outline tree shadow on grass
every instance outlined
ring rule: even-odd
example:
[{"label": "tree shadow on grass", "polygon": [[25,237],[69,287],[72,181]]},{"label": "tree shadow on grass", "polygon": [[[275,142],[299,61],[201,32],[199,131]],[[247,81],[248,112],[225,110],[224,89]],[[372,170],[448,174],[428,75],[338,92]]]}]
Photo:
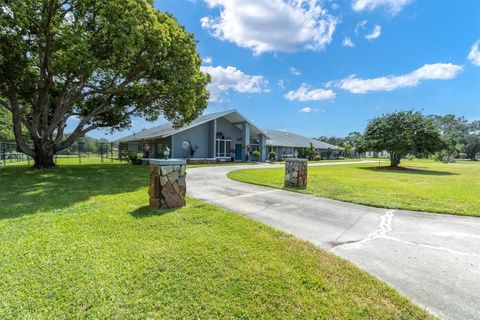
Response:
[{"label": "tree shadow on grass", "polygon": [[151,207],[147,205],[139,208],[134,211],[130,212],[129,214],[138,219],[148,218],[149,217],[160,216],[168,214],[176,211],[182,208],[170,209],[162,209],[162,210],[151,208]]},{"label": "tree shadow on grass", "polygon": [[0,220],[9,219],[44,211],[58,210],[69,207],[78,202],[84,201],[94,196],[103,195],[111,195],[132,192],[148,185],[149,168],[145,166],[132,166],[124,164],[97,164],[91,165],[60,166],[49,170],[37,171],[23,166],[0,168]]},{"label": "tree shadow on grass", "polygon": [[459,175],[458,173],[442,171],[429,170],[421,169],[421,167],[416,167],[415,169],[409,170],[399,170],[385,169],[385,167],[356,167],[359,169],[371,171],[378,173],[385,173],[406,174],[423,175],[442,176]]}]

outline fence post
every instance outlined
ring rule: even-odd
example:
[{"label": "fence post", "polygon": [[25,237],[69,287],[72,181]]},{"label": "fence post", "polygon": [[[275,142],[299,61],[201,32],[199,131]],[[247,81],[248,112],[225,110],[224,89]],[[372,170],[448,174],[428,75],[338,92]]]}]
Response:
[{"label": "fence post", "polygon": [[110,148],[111,158],[111,162],[113,162],[113,143],[110,143]]}]

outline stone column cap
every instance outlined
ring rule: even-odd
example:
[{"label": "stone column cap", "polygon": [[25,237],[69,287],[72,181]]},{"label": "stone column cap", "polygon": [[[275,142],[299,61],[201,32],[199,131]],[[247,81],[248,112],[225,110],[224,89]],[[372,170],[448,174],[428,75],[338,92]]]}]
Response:
[{"label": "stone column cap", "polygon": [[182,165],[186,165],[186,160],[184,159],[148,159],[150,165],[165,166]]},{"label": "stone column cap", "polygon": [[295,158],[286,158],[285,161],[288,162],[307,162],[308,160],[309,159]]}]

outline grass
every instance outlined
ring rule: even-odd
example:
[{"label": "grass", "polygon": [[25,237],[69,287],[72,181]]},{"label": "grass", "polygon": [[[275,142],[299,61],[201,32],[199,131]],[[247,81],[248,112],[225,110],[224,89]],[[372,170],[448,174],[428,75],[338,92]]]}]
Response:
[{"label": "grass", "polygon": [[[55,157],[55,162],[59,165],[73,165],[96,164],[103,164],[122,163],[120,160],[112,159],[104,157],[103,159],[96,155],[85,157],[81,157],[81,160],[76,156],[71,156],[73,155],[67,156],[62,155],[56,158]],[[33,160],[28,161],[26,160],[23,161],[7,160],[4,163],[2,159],[0,162],[0,171],[4,166],[33,166]],[[123,163],[127,163],[124,160]]]},{"label": "grass", "polygon": [[[335,166],[309,167],[308,186],[305,190],[295,190],[302,192],[333,199],[378,207],[392,208],[473,216],[480,216],[480,198],[478,192],[480,188],[480,163],[474,162],[468,162],[445,164],[427,160],[418,160],[412,161],[404,160],[401,165],[417,167],[418,171],[401,171],[381,170],[377,169],[378,163]],[[283,188],[284,168],[270,168],[268,169],[242,170],[230,172],[229,177],[235,180],[268,186],[276,188]]]},{"label": "grass", "polygon": [[[349,162],[367,160],[373,160],[370,158],[343,158],[341,159],[329,159],[313,160],[308,162],[311,163],[319,163],[338,162]],[[273,164],[283,164],[285,163],[284,159],[283,161],[276,161],[270,162]]]},{"label": "grass", "polygon": [[178,210],[156,211],[146,206],[147,196],[148,169],[143,166],[115,164],[69,165],[41,172],[31,170],[23,166],[13,166],[0,169],[0,319],[140,319],[147,318],[190,319],[196,318],[345,319],[423,319],[431,316],[379,280],[336,256],[261,224],[193,199],[188,199],[188,206]]},{"label": "grass", "polygon": [[[62,157],[64,156],[56,158],[56,164],[61,166],[64,165],[69,165],[99,164],[126,163],[125,159],[122,161],[114,159],[113,161],[108,158],[104,158],[102,163],[102,158],[97,156],[83,157],[80,159],[74,156],[68,157]],[[188,167],[191,168],[199,167],[220,166],[250,165],[255,165],[259,162],[227,162],[223,163],[219,162],[220,163],[208,164],[189,164]],[[33,165],[33,161],[16,161],[10,162],[8,159],[5,164],[8,166],[29,166]],[[0,171],[3,165],[3,162],[0,162]]]}]

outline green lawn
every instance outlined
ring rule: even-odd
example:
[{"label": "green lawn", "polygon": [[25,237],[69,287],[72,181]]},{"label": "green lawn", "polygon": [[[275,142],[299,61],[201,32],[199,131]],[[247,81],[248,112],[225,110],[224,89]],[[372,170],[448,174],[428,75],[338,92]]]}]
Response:
[{"label": "green lawn", "polygon": [[[374,158],[376,159],[370,158],[344,158],[340,159],[326,159],[309,161],[309,163],[320,163],[339,162],[352,162],[357,161],[372,160],[378,160],[380,159]],[[275,161],[270,163],[277,164],[283,164],[286,162],[284,161]],[[380,160],[385,160],[386,159],[382,159]]]},{"label": "green lawn", "polygon": [[[401,165],[416,167],[419,171],[394,171],[377,169],[379,163],[316,167],[309,167],[308,185],[307,189],[298,191],[339,200],[380,207],[475,216],[480,216],[480,162],[468,162],[445,164],[427,160],[403,160]],[[283,188],[284,168],[272,168],[270,169],[240,170],[229,173],[229,177],[235,180],[279,188]]]},{"label": "green lawn", "polygon": [[64,165],[66,166],[41,172],[32,171],[23,166],[11,166],[0,170],[0,319],[99,319],[192,318],[351,319],[422,319],[430,317],[427,313],[378,280],[343,260],[283,233],[219,208],[191,199],[186,208],[167,211],[155,211],[147,207],[148,167],[121,164],[87,165]]},{"label": "green lawn", "polygon": [[[102,164],[121,163],[122,161],[114,159],[113,161],[108,158],[103,158],[96,156],[82,157],[80,160],[77,156],[73,156],[65,157],[64,156],[56,158],[57,165],[73,165],[96,164]],[[247,165],[254,165],[259,164],[256,162],[224,162],[226,163],[203,164],[189,164],[188,167],[191,168],[197,167],[220,166],[224,166]],[[10,162],[8,159],[5,164],[8,166],[24,166],[33,165],[33,161],[28,162],[26,161]],[[3,162],[0,162],[0,171],[3,164]],[[127,163],[124,159],[123,163]]]}]

